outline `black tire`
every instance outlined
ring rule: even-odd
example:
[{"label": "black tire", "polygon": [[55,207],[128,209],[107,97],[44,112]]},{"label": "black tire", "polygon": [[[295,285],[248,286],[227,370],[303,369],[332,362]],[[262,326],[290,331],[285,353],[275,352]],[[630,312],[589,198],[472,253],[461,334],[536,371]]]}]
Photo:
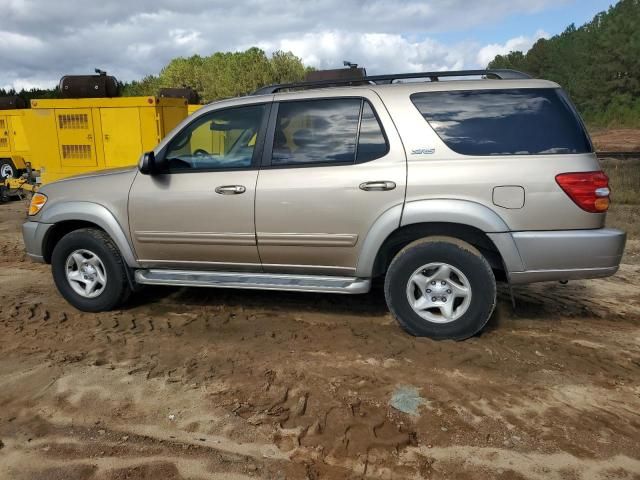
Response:
[{"label": "black tire", "polygon": [[[53,250],[51,262],[54,281],[61,295],[72,305],[81,311],[96,312],[112,310],[125,302],[131,292],[126,273],[126,267],[118,249],[109,236],[102,230],[87,228],[73,231],[65,235],[56,245]],[[103,291],[96,298],[86,298],[78,294],[72,287],[67,279],[66,270],[66,262],[71,253],[80,249],[89,250],[100,259],[106,272],[106,284]]]},{"label": "black tire", "polygon": [[[409,244],[398,253],[391,262],[385,278],[385,297],[390,310],[403,329],[415,336],[423,336],[438,340],[443,339],[463,340],[476,334],[485,326],[495,308],[496,300],[496,282],[492,269],[484,257],[477,249],[465,242],[451,237],[428,237]],[[471,297],[466,311],[458,318],[448,323],[438,323],[425,319],[417,313],[409,303],[407,289],[411,276],[423,266],[437,262],[453,266],[465,275],[471,290]]]},{"label": "black tire", "polygon": [[11,159],[2,158],[0,161],[0,181],[3,181],[8,178],[13,178],[17,177],[17,170]]}]

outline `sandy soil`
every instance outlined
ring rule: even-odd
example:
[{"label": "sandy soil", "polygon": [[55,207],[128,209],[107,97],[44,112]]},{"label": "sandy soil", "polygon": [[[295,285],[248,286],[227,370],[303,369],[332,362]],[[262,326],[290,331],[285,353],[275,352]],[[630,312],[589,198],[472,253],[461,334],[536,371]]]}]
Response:
[{"label": "sandy soil", "polygon": [[[24,217],[23,203],[0,205],[0,479],[302,479],[401,478],[434,479],[640,479],[640,245],[634,240],[619,274],[610,279],[517,288],[517,308],[513,312],[506,291],[501,289],[498,309],[484,334],[461,343],[415,339],[403,333],[388,314],[380,291],[355,297],[194,289],[147,289],[122,311],[83,315],[57,296],[48,267],[26,261],[18,228]],[[403,385],[417,387],[424,401],[416,417],[399,412],[388,405],[394,390]]]}]

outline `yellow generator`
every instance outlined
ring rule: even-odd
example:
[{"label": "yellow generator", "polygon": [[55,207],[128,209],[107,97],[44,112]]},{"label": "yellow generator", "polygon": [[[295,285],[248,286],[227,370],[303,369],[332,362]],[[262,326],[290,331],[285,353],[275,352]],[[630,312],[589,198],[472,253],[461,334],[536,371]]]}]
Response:
[{"label": "yellow generator", "polygon": [[26,129],[30,137],[38,139],[31,142],[32,167],[40,172],[36,183],[46,183],[76,174],[103,169],[135,165],[141,153],[153,149],[166,134],[187,116],[187,100],[178,98],[138,97],[118,97],[114,98],[41,99],[31,101],[31,114],[26,117]]},{"label": "yellow generator", "polygon": [[6,110],[0,110],[0,181],[11,178],[17,177],[27,167],[27,163],[31,161],[30,147],[25,128],[26,119],[32,112],[28,109],[8,109]]},{"label": "yellow generator", "polygon": [[204,106],[205,105],[193,104],[189,104],[187,107],[188,114],[190,115]]},{"label": "yellow generator", "polygon": [[[237,136],[230,135],[228,132],[204,129],[196,129],[193,134],[190,144],[192,153],[196,154],[200,153],[205,154],[223,154],[229,150],[237,139]],[[189,116],[204,106],[197,104],[189,104],[187,108]],[[254,137],[249,144],[252,145],[255,141]]]}]

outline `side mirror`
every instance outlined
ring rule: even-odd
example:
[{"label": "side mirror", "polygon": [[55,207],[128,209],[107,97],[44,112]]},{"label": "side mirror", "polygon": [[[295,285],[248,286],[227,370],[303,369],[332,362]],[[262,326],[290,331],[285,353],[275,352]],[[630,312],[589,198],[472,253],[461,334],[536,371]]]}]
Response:
[{"label": "side mirror", "polygon": [[153,151],[149,151],[142,154],[139,161],[138,166],[140,173],[147,175],[153,175],[157,170],[156,166],[155,155]]}]

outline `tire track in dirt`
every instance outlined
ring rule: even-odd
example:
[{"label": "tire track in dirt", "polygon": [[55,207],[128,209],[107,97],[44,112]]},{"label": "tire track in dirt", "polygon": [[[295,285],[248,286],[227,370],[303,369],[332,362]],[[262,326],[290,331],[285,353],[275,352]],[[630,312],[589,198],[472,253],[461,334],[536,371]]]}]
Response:
[{"label": "tire track in dirt", "polygon": [[[0,223],[0,273],[0,438],[6,444],[1,455],[14,454],[13,466],[43,460],[31,477],[91,475],[95,478],[185,478],[217,474],[275,478],[284,471],[286,478],[430,478],[534,478],[548,459],[569,458],[571,469],[550,468],[550,478],[603,478],[611,472],[633,479],[630,460],[640,458],[637,434],[640,429],[640,326],[639,265],[624,265],[612,279],[515,287],[517,308],[512,311],[508,291],[501,287],[497,311],[483,334],[461,343],[417,339],[402,333],[388,313],[380,290],[354,297],[306,294],[167,288],[146,288],[120,311],[95,314],[79,313],[63,301],[53,287],[48,266],[28,263],[19,254],[18,235]],[[390,408],[389,399],[399,384],[415,386],[425,400],[416,418]],[[213,439],[230,444],[268,445],[290,460],[229,455]],[[464,453],[479,457],[467,462]]]}]

